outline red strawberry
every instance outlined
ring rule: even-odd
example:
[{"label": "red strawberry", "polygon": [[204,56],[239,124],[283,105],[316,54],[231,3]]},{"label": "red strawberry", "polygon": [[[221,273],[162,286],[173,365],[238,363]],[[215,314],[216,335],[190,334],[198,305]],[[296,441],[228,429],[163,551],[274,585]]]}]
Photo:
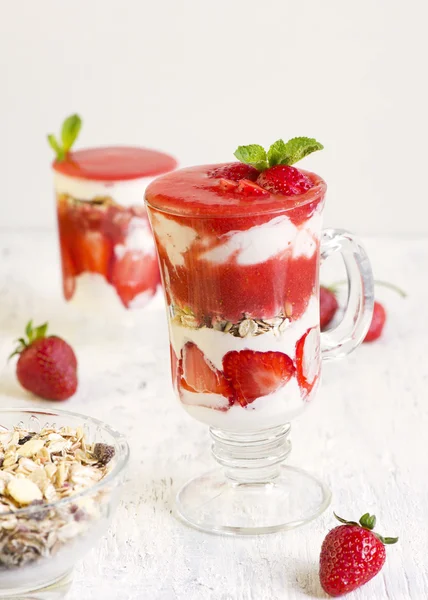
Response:
[{"label": "red strawberry", "polygon": [[319,336],[318,328],[310,328],[296,344],[296,375],[300,388],[304,390],[306,395],[311,392],[319,376],[320,357]]},{"label": "red strawberry", "polygon": [[112,255],[112,247],[110,241],[99,231],[91,230],[82,231],[80,235],[76,234],[73,244],[72,253],[76,269],[79,274],[83,272],[97,273],[106,277],[107,275]]},{"label": "red strawberry", "polygon": [[232,386],[235,398],[241,405],[245,406],[260,397],[273,393],[286,384],[293,375],[295,370],[291,358],[285,354],[278,352],[258,352],[250,350],[230,351],[223,357],[223,365],[225,376]]},{"label": "red strawberry", "polygon": [[112,268],[111,278],[111,282],[115,288],[123,304],[128,308],[130,304],[138,294],[145,292],[153,296],[160,281],[159,269],[156,257],[139,250],[127,250],[123,256],[115,261]]},{"label": "red strawberry", "polygon": [[237,182],[243,179],[246,179],[251,181],[255,181],[259,175],[259,171],[250,165],[244,164],[240,162],[226,164],[225,165],[218,167],[208,172],[208,176],[212,178],[218,178],[230,180]]},{"label": "red strawberry", "polygon": [[205,356],[195,343],[187,342],[182,351],[182,356],[180,360],[179,367],[180,384],[185,389],[192,392],[218,394],[230,398],[231,394],[231,389],[223,373],[217,369]]},{"label": "red strawberry", "polygon": [[385,548],[384,544],[395,544],[399,538],[384,538],[378,534],[372,532],[376,522],[376,517],[367,513],[361,517],[359,523],[344,520],[334,515],[343,524],[335,528],[328,533],[322,545],[320,559],[320,581],[325,592],[332,596],[339,596],[352,591],[368,582],[381,570],[386,558]]},{"label": "red strawberry", "polygon": [[377,340],[381,335],[385,324],[386,318],[386,312],[384,308],[377,300],[374,304],[374,307],[372,319],[369,329],[363,342],[371,342]]},{"label": "red strawberry", "polygon": [[320,327],[322,331],[330,324],[334,317],[338,308],[338,302],[336,297],[333,291],[327,287],[321,286],[320,289]]},{"label": "red strawberry", "polygon": [[310,179],[300,171],[294,167],[286,165],[277,165],[264,170],[257,178],[256,183],[268,191],[276,194],[289,195],[295,195],[302,194],[309,190],[313,185]]},{"label": "red strawberry", "polygon": [[252,181],[247,179],[243,179],[238,182],[237,188],[237,192],[242,195],[249,196],[268,196],[269,192]]},{"label": "red strawberry", "polygon": [[27,390],[42,398],[50,400],[65,400],[72,396],[76,391],[78,383],[77,376],[77,360],[73,350],[64,340],[56,336],[45,337],[47,329],[47,323],[33,329],[31,320],[27,326],[26,331],[28,342],[23,337],[18,340],[20,344],[12,355],[19,354],[17,365],[17,377],[22,386]]}]

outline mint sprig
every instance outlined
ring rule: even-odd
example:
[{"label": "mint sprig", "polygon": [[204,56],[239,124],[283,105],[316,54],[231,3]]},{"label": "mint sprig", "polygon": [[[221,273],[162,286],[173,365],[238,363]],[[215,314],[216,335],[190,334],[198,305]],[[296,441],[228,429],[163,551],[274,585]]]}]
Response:
[{"label": "mint sprig", "polygon": [[323,150],[323,145],[313,138],[301,137],[295,137],[286,142],[280,139],[273,143],[267,152],[262,146],[255,144],[244,146],[239,146],[234,155],[238,160],[246,164],[253,166],[260,171],[262,171],[276,165],[291,165],[299,161],[306,156],[318,150]]},{"label": "mint sprig", "polygon": [[63,161],[72,147],[78,136],[82,125],[82,120],[78,114],[73,114],[64,120],[61,130],[61,145],[53,134],[49,134],[47,138],[50,145],[55,152],[57,161]]},{"label": "mint sprig", "polygon": [[268,162],[267,155],[265,150],[262,146],[255,144],[244,146],[239,146],[234,154],[239,161],[252,166],[261,171],[268,168]]}]

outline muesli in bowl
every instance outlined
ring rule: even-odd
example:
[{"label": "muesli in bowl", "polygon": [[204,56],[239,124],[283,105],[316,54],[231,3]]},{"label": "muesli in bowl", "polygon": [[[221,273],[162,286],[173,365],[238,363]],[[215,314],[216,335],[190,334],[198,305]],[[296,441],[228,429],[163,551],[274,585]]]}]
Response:
[{"label": "muesli in bowl", "polygon": [[98,420],[63,411],[15,410],[0,409],[0,597],[37,590],[62,579],[107,530],[111,517],[118,503],[120,488],[129,454],[129,448],[122,435]]}]

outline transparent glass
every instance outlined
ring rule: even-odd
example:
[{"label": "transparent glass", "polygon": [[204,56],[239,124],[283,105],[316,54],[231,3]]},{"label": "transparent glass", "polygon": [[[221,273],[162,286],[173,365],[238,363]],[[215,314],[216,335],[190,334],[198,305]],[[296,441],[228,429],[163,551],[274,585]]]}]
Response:
[{"label": "transparent glass", "polygon": [[[291,449],[289,438],[290,422],[311,404],[320,381],[322,358],[330,359],[347,355],[361,342],[369,326],[373,307],[373,280],[369,262],[361,243],[348,232],[322,229],[325,183],[313,174],[317,185],[306,194],[304,203],[291,208],[258,214],[216,215],[169,213],[151,205],[149,188],[146,200],[157,247],[168,312],[173,386],[178,398],[188,414],[210,427],[213,455],[221,467],[187,483],[177,496],[176,508],[179,517],[196,528],[215,533],[248,534],[271,532],[298,526],[311,520],[324,511],[330,501],[330,492],[322,482],[304,471],[283,464]],[[342,255],[350,282],[348,304],[342,321],[335,330],[319,334],[319,266],[321,261],[337,251]]]},{"label": "transparent glass", "polygon": [[81,179],[63,175],[55,172],[54,176],[64,298],[81,313],[95,316],[100,315],[123,317],[127,312],[146,307],[156,294],[160,284],[160,278],[153,238],[143,201],[145,189],[152,179],[147,177],[126,181],[101,182]]},{"label": "transparent glass", "polygon": [[[46,425],[61,427],[83,428],[89,442],[100,442],[112,445],[115,449],[110,472],[99,482],[77,494],[52,503],[28,507],[16,511],[0,513],[0,598],[19,598],[50,599],[62,597],[69,587],[70,573],[74,566],[97,542],[106,532],[118,503],[125,470],[129,455],[129,448],[123,436],[107,425],[98,420],[65,411],[20,409],[0,409],[0,433],[19,425],[36,432]],[[53,520],[59,520],[63,524],[56,540],[51,545],[49,523]]]}]

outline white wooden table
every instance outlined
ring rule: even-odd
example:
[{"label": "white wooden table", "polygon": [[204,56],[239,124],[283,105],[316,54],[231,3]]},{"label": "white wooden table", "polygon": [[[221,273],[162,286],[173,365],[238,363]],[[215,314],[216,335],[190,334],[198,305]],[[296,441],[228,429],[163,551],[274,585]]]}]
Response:
[{"label": "white wooden table", "polygon": [[[330,509],[316,521],[295,531],[251,538],[216,537],[197,532],[176,521],[170,512],[174,491],[190,477],[212,466],[208,429],[189,418],[174,399],[169,381],[167,339],[163,307],[152,311],[143,328],[124,328],[115,336],[111,330],[76,320],[61,300],[56,235],[52,232],[0,232],[0,406],[46,406],[22,391],[15,380],[13,363],[5,365],[6,358],[30,316],[37,323],[49,319],[52,331],[64,336],[75,346],[80,364],[80,386],[76,396],[59,407],[92,415],[109,422],[128,436],[132,454],[127,485],[111,531],[77,568],[68,600],[206,600],[269,600],[325,597],[318,581],[318,555],[324,535],[335,523]],[[366,344],[346,360],[325,366],[323,386],[314,405],[293,426],[291,463],[319,474],[333,489],[333,509],[344,517],[358,518],[366,511],[377,513],[380,533],[400,536],[400,543],[388,549],[387,563],[380,576],[350,597],[357,599],[422,600],[428,598],[428,464],[426,444],[428,436],[428,308],[427,290],[428,240],[371,239],[366,242],[377,277],[400,284],[410,294],[406,301],[386,290],[377,295],[384,300],[390,317],[383,338],[375,344]]]}]

